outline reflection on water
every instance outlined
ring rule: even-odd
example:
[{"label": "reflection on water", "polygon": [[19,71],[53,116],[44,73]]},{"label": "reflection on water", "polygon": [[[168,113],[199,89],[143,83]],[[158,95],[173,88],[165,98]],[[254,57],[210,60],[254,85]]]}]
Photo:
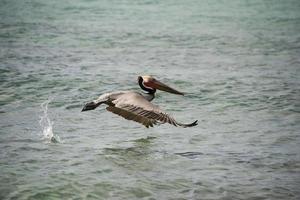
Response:
[{"label": "reflection on water", "polygon": [[103,151],[103,155],[109,160],[110,160],[116,164],[119,165],[126,167],[128,169],[133,168],[131,169],[139,168],[139,169],[143,168],[147,168],[151,167],[147,161],[152,154],[155,153],[151,147],[152,145],[153,140],[155,140],[155,137],[153,137],[147,136],[149,137],[137,139],[132,141],[132,146],[123,148],[122,147],[108,148],[104,148]]}]

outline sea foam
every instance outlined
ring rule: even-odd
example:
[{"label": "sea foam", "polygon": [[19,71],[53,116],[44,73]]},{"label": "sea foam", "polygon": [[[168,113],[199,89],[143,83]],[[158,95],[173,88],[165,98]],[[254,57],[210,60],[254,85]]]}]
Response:
[{"label": "sea foam", "polygon": [[56,134],[53,133],[53,128],[54,122],[51,121],[48,115],[48,106],[52,99],[48,99],[40,105],[42,109],[43,113],[42,117],[41,115],[40,118],[39,123],[42,129],[42,133],[43,139],[47,141],[47,142],[54,143],[59,143],[61,142],[60,137]]}]

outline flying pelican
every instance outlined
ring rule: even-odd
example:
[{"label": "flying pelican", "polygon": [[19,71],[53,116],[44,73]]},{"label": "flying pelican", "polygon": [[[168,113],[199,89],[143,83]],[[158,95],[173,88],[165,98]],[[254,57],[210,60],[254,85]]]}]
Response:
[{"label": "flying pelican", "polygon": [[128,120],[132,120],[142,124],[147,128],[152,127],[157,124],[169,123],[175,126],[188,127],[197,126],[197,120],[192,123],[188,124],[179,123],[173,118],[169,115],[162,111],[159,107],[155,105],[150,102],[155,98],[156,89],[179,95],[184,95],[183,93],[176,90],[162,83],[151,76],[139,76],[138,79],[139,86],[146,92],[142,94],[137,92],[131,91],[121,91],[103,94],[97,99],[85,104],[82,111],[92,110],[102,104],[108,104],[107,110],[115,114],[119,115]]}]

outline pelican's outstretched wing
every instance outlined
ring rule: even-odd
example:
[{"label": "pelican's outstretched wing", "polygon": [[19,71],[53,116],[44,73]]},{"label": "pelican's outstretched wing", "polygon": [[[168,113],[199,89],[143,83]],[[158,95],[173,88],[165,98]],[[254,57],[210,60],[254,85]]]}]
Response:
[{"label": "pelican's outstretched wing", "polygon": [[107,106],[107,110],[123,117],[126,119],[135,121],[142,124],[148,128],[149,126],[151,127],[156,124],[161,123],[167,123],[171,124],[175,126],[190,127],[197,125],[197,121],[190,124],[185,124],[177,122],[174,118],[165,113],[157,106],[148,101],[145,97],[138,93],[133,92],[129,92],[118,96],[119,97],[112,101],[113,105]]},{"label": "pelican's outstretched wing", "polygon": [[142,124],[146,127],[149,128],[149,127],[153,127],[153,125],[157,124],[157,121],[134,113],[135,112],[131,112],[125,109],[120,108],[113,106],[108,106],[106,109],[111,112],[123,117],[124,118],[128,120],[132,120]]}]

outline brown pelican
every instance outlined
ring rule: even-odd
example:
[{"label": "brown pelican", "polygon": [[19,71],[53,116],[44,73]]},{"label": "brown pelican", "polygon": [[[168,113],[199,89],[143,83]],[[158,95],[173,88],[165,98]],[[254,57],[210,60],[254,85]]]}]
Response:
[{"label": "brown pelican", "polygon": [[162,83],[154,78],[150,76],[139,76],[138,79],[139,86],[146,92],[142,94],[137,92],[131,91],[121,91],[103,94],[97,99],[89,103],[85,104],[82,110],[83,111],[93,110],[94,109],[103,103],[108,105],[107,110],[118,115],[119,115],[128,120],[132,120],[142,124],[147,128],[152,127],[156,124],[160,124],[167,123],[171,124],[175,126],[187,127],[191,127],[197,125],[197,120],[192,123],[188,124],[179,123],[173,118],[169,115],[162,111],[159,107],[155,105],[150,102],[155,98],[156,89],[179,95],[184,95],[183,93],[176,90]]}]

